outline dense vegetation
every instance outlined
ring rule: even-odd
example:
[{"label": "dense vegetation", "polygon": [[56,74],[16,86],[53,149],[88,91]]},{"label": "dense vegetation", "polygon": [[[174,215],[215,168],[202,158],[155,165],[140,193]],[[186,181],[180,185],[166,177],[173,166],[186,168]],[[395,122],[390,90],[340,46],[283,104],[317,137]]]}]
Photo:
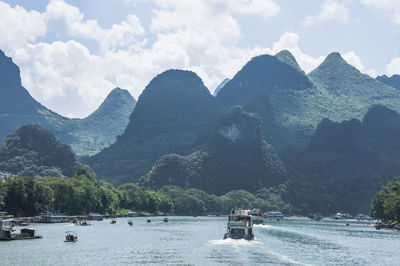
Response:
[{"label": "dense vegetation", "polygon": [[354,213],[364,212],[368,209],[373,196],[378,189],[399,173],[400,169],[400,114],[382,106],[374,106],[365,116],[362,122],[355,119],[338,123],[326,119],[322,121],[316,130],[306,151],[293,163],[288,166],[292,182],[288,188],[294,204],[295,210],[300,210],[304,213],[316,211],[327,214],[343,210]]},{"label": "dense vegetation", "polygon": [[78,164],[76,157],[69,146],[61,143],[53,134],[37,125],[24,125],[8,136],[0,146],[0,170],[12,173],[16,175],[37,177],[40,176],[72,176]]},{"label": "dense vegetation", "polygon": [[92,212],[97,212],[111,214],[123,213],[132,210],[144,213],[159,214],[164,213],[186,215],[197,215],[210,213],[217,214],[227,214],[232,207],[252,208],[257,207],[266,210],[280,209],[290,213],[291,207],[283,201],[285,187],[279,187],[266,191],[260,191],[260,198],[244,190],[231,191],[222,196],[208,194],[201,190],[192,188],[187,190],[174,186],[166,186],[157,191],[148,190],[131,183],[125,184],[116,189],[106,183],[101,183],[97,181],[94,173],[86,166],[80,166],[72,179],[53,177],[40,178],[22,177],[13,177],[4,182],[0,181],[0,210],[3,209],[11,214],[27,216],[34,215],[46,211],[56,211],[72,215],[85,214]]},{"label": "dense vegetation", "polygon": [[117,184],[136,181],[150,170],[154,162],[163,155],[170,153],[186,154],[192,152],[196,145],[199,138],[206,134],[211,129],[215,128],[219,116],[221,112],[221,108],[197,75],[191,71],[169,70],[158,75],[150,82],[141,95],[131,117],[128,125],[123,135],[121,135],[115,143],[98,154],[90,158],[88,162],[100,177]]},{"label": "dense vegetation", "polygon": [[380,219],[386,222],[391,222],[400,223],[400,180],[392,180],[385,186],[381,190],[377,192],[373,199],[371,206],[371,216],[375,218]]},{"label": "dense vegetation", "polygon": [[187,188],[192,187],[200,188],[209,193],[222,194],[234,189],[244,189],[253,192],[260,188],[281,184],[285,181],[286,171],[282,162],[271,145],[267,144],[262,136],[260,118],[256,115],[245,112],[238,106],[228,111],[221,119],[214,135],[210,136],[198,151],[186,156],[182,156],[175,154],[164,155],[161,159],[157,161],[152,169],[145,178],[144,183],[153,188],[157,188],[171,184]]},{"label": "dense vegetation", "polygon": [[11,58],[7,57],[0,49],[0,141],[3,141],[6,136],[22,125],[36,123],[49,130],[59,138],[62,142],[70,145],[77,155],[92,155],[114,142],[117,136],[123,133],[135,104],[133,97],[125,90],[118,89],[113,90],[97,111],[86,118],[82,119],[69,119],[61,116],[49,110],[36,101],[21,84],[20,73],[18,66],[13,63]]}]

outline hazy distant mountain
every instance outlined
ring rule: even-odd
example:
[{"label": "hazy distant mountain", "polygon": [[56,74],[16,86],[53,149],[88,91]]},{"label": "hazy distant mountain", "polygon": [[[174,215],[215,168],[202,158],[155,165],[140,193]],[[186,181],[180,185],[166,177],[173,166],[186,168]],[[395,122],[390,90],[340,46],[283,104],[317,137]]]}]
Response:
[{"label": "hazy distant mountain", "polygon": [[398,90],[400,90],[400,75],[396,74],[395,74],[390,77],[389,77],[385,75],[379,76],[376,78],[377,80],[395,88]]},{"label": "hazy distant mountain", "polygon": [[12,134],[8,135],[4,142],[0,144],[0,170],[10,172],[17,175],[38,177],[49,176],[72,176],[78,165],[77,159],[69,146],[61,143],[53,134],[37,125],[25,125],[16,130]]},{"label": "hazy distant mountain", "polygon": [[340,211],[355,213],[368,211],[372,197],[377,191],[400,171],[400,114],[383,106],[373,106],[365,116],[362,122],[355,119],[339,123],[326,119],[322,120],[315,132],[307,149],[295,162],[289,166],[292,182],[289,193],[293,196],[293,203],[297,202],[296,207],[305,212],[320,212],[328,214]]},{"label": "hazy distant mountain", "polygon": [[155,77],[148,85],[140,96],[124,133],[115,143],[98,154],[89,159],[89,163],[100,177],[118,182],[136,180],[150,170],[154,162],[164,154],[175,153],[183,155],[192,152],[199,139],[205,135],[216,126],[219,115],[223,112],[221,107],[203,84],[200,78],[194,72],[178,70],[168,70]]},{"label": "hazy distant mountain", "polygon": [[218,126],[213,134],[200,149],[187,156],[172,154],[165,155],[158,160],[146,177],[144,183],[153,188],[160,188],[165,185],[176,185],[187,188],[198,188],[208,192],[220,195],[235,189],[245,189],[251,191],[283,183],[286,177],[286,171],[282,162],[271,146],[265,142],[261,130],[261,119],[256,115],[245,112],[241,107],[234,107],[222,117]]},{"label": "hazy distant mountain", "polygon": [[[78,155],[92,155],[98,153],[104,148],[115,142],[117,137],[123,133],[129,121],[129,117],[135,107],[136,101],[127,90],[116,88],[110,92],[110,93],[97,110],[87,117],[82,119],[73,119],[67,120],[61,130],[57,132],[54,130],[58,137],[65,143],[69,144]],[[54,129],[50,126],[50,130]]]},{"label": "hazy distant mountain", "polygon": [[213,94],[213,96],[217,96],[219,92],[230,80],[229,78],[226,78],[218,85]]},{"label": "hazy distant mountain", "polygon": [[33,99],[27,90],[21,85],[20,72],[18,66],[13,63],[11,58],[7,57],[0,49],[0,141],[4,140],[5,136],[24,124],[38,123],[43,127],[48,129],[58,137],[63,142],[71,145],[76,154],[81,155],[90,155],[95,153],[115,141],[117,135],[121,134],[127,125],[129,117],[135,105],[135,100],[127,91],[119,89],[114,89],[96,112],[84,119],[69,119],[61,116],[49,110]]}]

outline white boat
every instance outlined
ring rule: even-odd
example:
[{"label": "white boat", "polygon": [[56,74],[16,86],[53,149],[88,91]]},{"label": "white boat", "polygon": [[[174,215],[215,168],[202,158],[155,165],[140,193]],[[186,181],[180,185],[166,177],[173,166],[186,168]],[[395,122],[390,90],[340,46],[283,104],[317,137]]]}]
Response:
[{"label": "white boat", "polygon": [[224,239],[230,238],[233,239],[243,239],[250,240],[254,239],[253,228],[253,224],[252,217],[253,216],[249,215],[248,210],[237,209],[233,209],[230,214],[228,218],[227,229],[227,233],[224,234]]},{"label": "white boat", "polygon": [[278,221],[284,218],[284,214],[283,216],[282,212],[278,211],[273,211],[265,213],[264,213],[263,217],[268,219],[269,218],[276,219]]}]

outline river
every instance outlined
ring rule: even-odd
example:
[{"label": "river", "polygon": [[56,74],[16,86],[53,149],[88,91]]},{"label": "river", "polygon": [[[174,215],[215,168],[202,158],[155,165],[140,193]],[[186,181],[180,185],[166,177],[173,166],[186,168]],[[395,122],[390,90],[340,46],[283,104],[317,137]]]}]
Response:
[{"label": "river", "polygon": [[[329,220],[315,221],[304,219],[286,219],[280,222],[267,222],[263,225],[256,225],[254,229],[255,241],[239,240],[221,240],[226,230],[227,217],[169,217],[169,222],[163,224],[162,217],[151,217],[152,223],[146,223],[146,217],[133,218],[133,226],[128,226],[126,218],[118,218],[116,224],[110,224],[110,220],[92,222],[93,226],[75,226],[71,224],[32,224],[31,227],[36,228],[38,233],[44,239],[15,241],[0,241],[0,265],[122,265],[126,264],[139,265],[259,265],[267,264],[274,265],[400,265],[400,233],[389,230],[378,231],[366,223],[351,221],[347,227],[346,222]],[[65,233],[63,232],[76,229],[79,241],[74,243],[64,243]]]}]

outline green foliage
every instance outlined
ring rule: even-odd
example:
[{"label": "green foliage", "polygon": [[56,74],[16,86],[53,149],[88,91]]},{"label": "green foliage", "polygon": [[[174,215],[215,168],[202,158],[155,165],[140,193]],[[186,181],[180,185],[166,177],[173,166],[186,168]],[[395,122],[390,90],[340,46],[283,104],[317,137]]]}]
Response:
[{"label": "green foliage", "polygon": [[289,165],[291,180],[289,187],[290,200],[295,206],[295,211],[304,214],[311,212],[320,212],[326,214],[338,212],[365,213],[370,207],[370,200],[379,188],[388,182],[390,178],[397,175],[400,170],[400,115],[385,107],[375,105],[365,116],[362,122],[355,119],[338,123],[326,119],[322,121],[316,130],[306,151],[296,160]]},{"label": "green foliage", "polygon": [[387,222],[395,222],[400,223],[400,180],[391,180],[387,185],[382,187],[380,191],[377,192],[373,199],[371,206],[371,216],[375,218],[380,219]]},{"label": "green foliage", "polygon": [[53,134],[37,125],[24,125],[8,136],[4,142],[0,146],[0,170],[6,171],[21,176],[72,176],[78,164],[74,154],[69,146],[63,144],[55,138]]}]

